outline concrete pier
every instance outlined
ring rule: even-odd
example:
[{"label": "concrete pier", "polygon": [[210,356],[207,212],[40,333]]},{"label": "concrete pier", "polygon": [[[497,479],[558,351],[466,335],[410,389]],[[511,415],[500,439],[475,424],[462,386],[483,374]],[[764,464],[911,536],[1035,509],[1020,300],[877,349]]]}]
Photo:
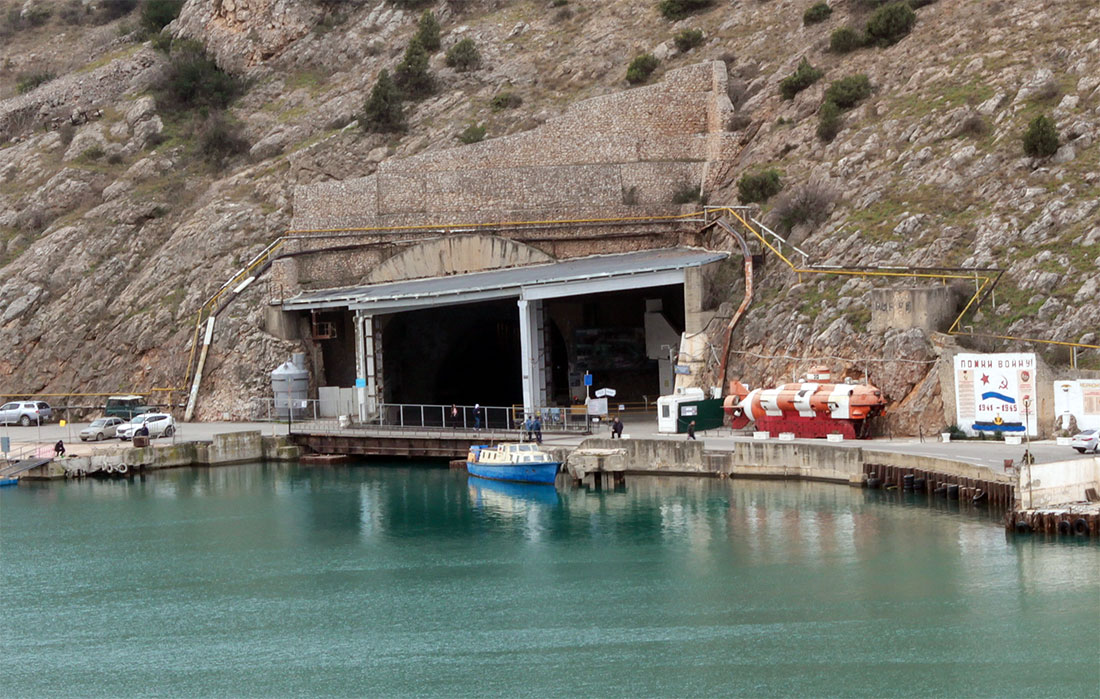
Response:
[{"label": "concrete pier", "polygon": [[136,447],[122,447],[114,451],[88,456],[78,456],[54,459],[26,473],[21,477],[30,480],[49,480],[100,475],[126,475],[130,473],[197,465],[215,466],[258,461],[294,461],[301,456],[301,449],[289,443],[286,437],[263,437],[259,431],[216,434],[210,442],[196,441],[158,446]]}]

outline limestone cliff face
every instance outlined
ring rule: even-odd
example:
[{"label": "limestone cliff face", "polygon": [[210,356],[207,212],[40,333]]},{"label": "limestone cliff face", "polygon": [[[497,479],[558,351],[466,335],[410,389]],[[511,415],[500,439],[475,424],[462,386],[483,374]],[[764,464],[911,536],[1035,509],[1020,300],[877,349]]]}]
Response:
[{"label": "limestone cliff face", "polygon": [[295,0],[191,0],[182,10],[174,30],[177,35],[201,40],[211,48],[220,65],[234,72],[245,71],[276,57],[294,42],[312,31],[322,13],[317,3]]},{"label": "limestone cliff face", "polygon": [[[57,13],[42,27],[21,27],[0,43],[0,163],[0,342],[14,350],[0,357],[0,391],[107,391],[179,385],[185,374],[196,309],[248,259],[291,226],[295,186],[366,178],[459,145],[456,135],[480,122],[492,140],[550,125],[581,100],[628,91],[623,75],[632,56],[648,52],[661,59],[654,83],[666,72],[711,60],[724,61],[732,113],[722,128],[742,149],[721,173],[710,172],[709,203],[737,203],[736,181],[746,170],[779,169],[788,194],[814,187],[819,216],[793,226],[792,237],[817,263],[832,264],[996,265],[1007,270],[992,304],[967,321],[978,331],[1096,343],[1100,337],[1100,44],[1100,8],[1089,2],[941,0],[919,9],[912,33],[893,46],[838,54],[828,51],[829,33],[844,24],[864,25],[868,12],[855,0],[831,2],[835,12],[825,23],[803,26],[804,2],[726,3],[673,24],[660,17],[655,2],[570,3],[564,8],[525,2],[440,2],[433,6],[442,26],[443,47],[430,58],[437,90],[407,107],[409,131],[398,137],[365,134],[353,122],[380,70],[397,64],[419,16],[384,2],[319,3],[287,0],[189,0],[169,32],[202,40],[221,65],[249,78],[250,88],[229,110],[251,151],[215,169],[202,163],[181,127],[148,96],[165,67],[165,57],[120,28],[137,20],[127,16],[107,25],[63,25]],[[870,375],[896,403],[899,429],[939,428],[938,384],[932,371],[940,340],[912,330],[867,335],[869,281],[795,276],[770,260],[757,287],[757,301],[734,335],[731,373],[762,383],[784,380],[813,360],[827,359],[850,376]],[[263,395],[268,373],[295,347],[260,331],[260,307],[271,291],[262,278],[221,315],[199,415],[247,417],[249,397]],[[829,82],[855,73],[868,75],[873,93],[845,115],[836,138],[826,143],[816,136],[818,110]],[[1061,147],[1051,159],[1026,158],[1019,141],[1030,119],[1048,113],[1060,131]],[[482,54],[482,68],[463,74],[445,66],[444,52],[462,38],[474,39]],[[785,101],[777,87],[805,56],[825,78]],[[59,76],[24,94],[15,94],[18,77],[41,67]],[[681,53],[672,37],[685,28],[702,30],[703,44]],[[493,110],[491,99],[506,90],[522,98],[520,107]],[[683,174],[668,166],[669,199]],[[778,225],[774,198],[761,212]],[[735,307],[741,290],[734,274],[729,294]]]}]

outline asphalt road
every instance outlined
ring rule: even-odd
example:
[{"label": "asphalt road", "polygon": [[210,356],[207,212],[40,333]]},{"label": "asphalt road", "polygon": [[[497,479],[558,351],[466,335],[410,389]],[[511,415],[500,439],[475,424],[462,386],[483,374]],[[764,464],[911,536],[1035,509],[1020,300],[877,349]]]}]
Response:
[{"label": "asphalt road", "polygon": [[[1020,460],[1025,449],[1024,445],[1006,445],[1000,442],[988,441],[943,442],[909,438],[865,440],[834,443],[839,448],[861,447],[922,456],[961,460],[1002,472],[1005,459]],[[14,425],[0,426],[0,436],[10,436],[13,452],[35,449],[44,455],[52,455],[52,446],[59,439],[64,440],[68,454],[87,455],[100,451],[113,450],[130,443],[117,440],[81,443],[78,432],[90,423],[82,422],[62,427],[57,423],[26,427]],[[155,445],[176,441],[209,441],[216,434],[243,431],[260,431],[265,435],[286,434],[286,424],[227,422],[177,423],[177,434],[172,438],[153,439]],[[1051,440],[1031,441],[1031,451],[1037,464],[1073,459],[1081,456],[1070,447],[1058,446]],[[697,435],[709,450],[731,450],[736,442],[752,442],[751,437],[732,436],[727,429],[709,433],[701,432]],[[626,433],[635,438],[658,439],[685,439],[684,435],[658,434],[654,420],[626,420]],[[563,435],[545,434],[546,443],[557,446],[576,446],[586,437],[574,434]],[[795,440],[795,443],[821,444],[823,440]],[[595,431],[595,436],[608,436],[607,427]]]}]

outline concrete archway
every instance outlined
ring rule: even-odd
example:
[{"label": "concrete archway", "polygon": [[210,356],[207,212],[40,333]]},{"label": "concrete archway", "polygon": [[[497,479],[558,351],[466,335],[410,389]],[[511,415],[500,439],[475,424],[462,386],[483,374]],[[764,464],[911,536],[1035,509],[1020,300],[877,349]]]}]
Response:
[{"label": "concrete archway", "polygon": [[554,262],[554,257],[532,246],[502,237],[480,234],[472,234],[435,239],[416,244],[399,252],[378,265],[363,279],[363,283],[376,283],[450,275],[543,263]]}]

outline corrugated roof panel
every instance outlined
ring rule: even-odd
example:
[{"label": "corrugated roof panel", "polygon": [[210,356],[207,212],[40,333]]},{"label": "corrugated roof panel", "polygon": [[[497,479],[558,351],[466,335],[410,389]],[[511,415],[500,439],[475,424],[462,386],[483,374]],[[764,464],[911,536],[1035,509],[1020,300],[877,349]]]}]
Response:
[{"label": "corrugated roof panel", "polygon": [[667,248],[618,254],[598,255],[549,263],[455,275],[308,292],[284,301],[283,308],[287,310],[344,307],[361,304],[449,296],[468,297],[471,302],[491,297],[519,296],[522,289],[574,281],[640,275],[699,266],[726,258],[729,253],[690,248]]}]

